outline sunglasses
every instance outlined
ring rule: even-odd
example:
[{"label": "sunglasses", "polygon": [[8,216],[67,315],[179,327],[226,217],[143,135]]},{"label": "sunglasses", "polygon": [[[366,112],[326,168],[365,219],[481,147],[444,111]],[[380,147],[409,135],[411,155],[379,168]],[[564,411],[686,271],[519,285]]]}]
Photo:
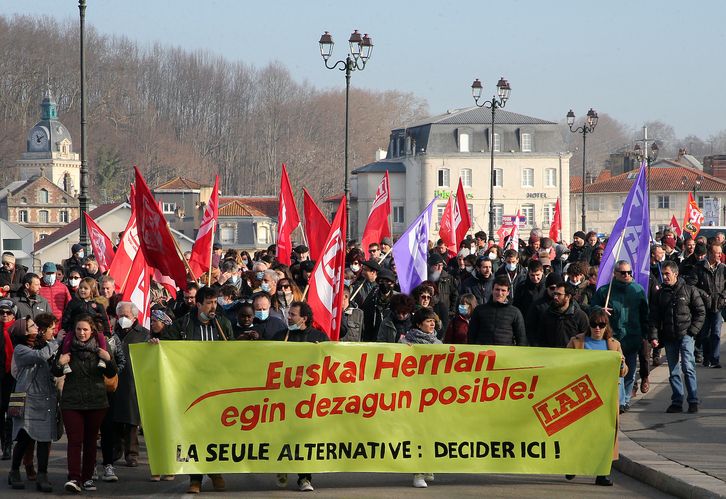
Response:
[{"label": "sunglasses", "polygon": [[6,310],[2,310],[1,312],[0,310],[0,315],[7,315],[5,316],[11,315],[9,316],[15,315],[10,311]]},{"label": "sunglasses", "polygon": [[429,295],[421,295],[420,298],[425,299],[431,299],[431,296]]},{"label": "sunglasses", "polygon": [[631,275],[633,274],[632,270],[627,270],[629,271],[617,271],[623,276]]},{"label": "sunglasses", "polygon": [[590,325],[590,327],[595,328],[604,329],[607,327],[607,323],[605,322],[591,322]]}]

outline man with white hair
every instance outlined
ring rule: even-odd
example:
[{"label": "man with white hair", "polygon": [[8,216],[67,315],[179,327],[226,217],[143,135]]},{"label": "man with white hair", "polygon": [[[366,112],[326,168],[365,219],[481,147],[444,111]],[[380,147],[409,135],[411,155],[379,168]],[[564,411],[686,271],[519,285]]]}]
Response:
[{"label": "man with white hair", "polygon": [[[136,392],[133,370],[129,354],[129,344],[145,342],[150,335],[150,331],[138,322],[139,310],[134,303],[121,301],[116,307],[116,324],[115,331],[122,340],[122,348],[127,360],[126,368],[119,373],[118,388],[114,394],[115,402],[113,409],[108,412],[113,414],[114,428],[117,440],[123,442],[123,451],[127,466],[132,467],[138,466],[139,447],[138,434],[138,428],[141,423]],[[121,448],[114,451],[120,452]],[[105,475],[102,479],[106,480]]]}]

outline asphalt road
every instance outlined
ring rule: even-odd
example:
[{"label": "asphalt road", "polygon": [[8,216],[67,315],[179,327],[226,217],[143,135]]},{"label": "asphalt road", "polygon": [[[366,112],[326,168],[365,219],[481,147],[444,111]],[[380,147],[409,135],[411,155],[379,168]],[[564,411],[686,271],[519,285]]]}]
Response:
[{"label": "asphalt road", "polygon": [[[594,477],[578,477],[568,482],[563,476],[547,475],[514,475],[438,474],[426,490],[412,488],[412,474],[356,473],[315,474],[313,478],[314,491],[307,496],[329,498],[399,498],[418,497],[422,494],[434,494],[438,498],[484,497],[501,499],[584,498],[661,498],[672,497],[613,470],[611,477],[616,484],[611,487],[594,486]],[[79,494],[102,498],[143,497],[191,497],[185,493],[189,482],[187,476],[179,476],[172,482],[150,482],[145,450],[143,446],[138,468],[127,468],[122,460],[116,471],[120,481],[113,483],[97,482],[98,491]],[[290,483],[286,489],[277,488],[273,474],[225,475],[227,487],[224,497],[266,498],[291,497],[301,494],[295,484],[296,475],[290,475]],[[65,438],[52,446],[49,478],[54,487],[53,495],[70,495],[62,489],[66,478]],[[6,483],[0,484],[3,498],[36,498],[43,495],[35,490],[34,482],[26,482],[26,490],[11,490]],[[210,481],[206,476],[202,489],[204,495],[215,494]],[[5,482],[11,461],[0,461],[0,471]]]}]

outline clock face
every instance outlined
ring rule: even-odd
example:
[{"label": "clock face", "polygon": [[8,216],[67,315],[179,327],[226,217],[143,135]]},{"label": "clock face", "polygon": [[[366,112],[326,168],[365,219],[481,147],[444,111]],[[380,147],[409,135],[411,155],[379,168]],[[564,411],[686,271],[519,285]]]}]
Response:
[{"label": "clock face", "polygon": [[30,145],[31,149],[36,150],[41,150],[45,148],[48,140],[46,135],[43,130],[36,130],[31,134],[30,141]]}]

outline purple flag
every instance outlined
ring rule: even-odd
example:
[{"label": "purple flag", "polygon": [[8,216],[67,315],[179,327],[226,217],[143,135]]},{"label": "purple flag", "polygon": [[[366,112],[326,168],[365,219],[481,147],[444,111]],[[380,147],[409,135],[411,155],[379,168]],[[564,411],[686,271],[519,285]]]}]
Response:
[{"label": "purple flag", "polygon": [[437,196],[394,245],[392,250],[400,287],[402,293],[409,294],[412,289],[427,279],[427,265],[428,243],[433,206],[440,196]]},{"label": "purple flag", "polygon": [[613,276],[614,265],[618,260],[625,260],[631,263],[634,281],[642,286],[647,291],[649,282],[650,268],[649,247],[650,243],[649,210],[647,195],[646,167],[644,160],[637,178],[622,208],[621,214],[614,226],[606,247],[599,269],[596,288],[609,284]]}]

